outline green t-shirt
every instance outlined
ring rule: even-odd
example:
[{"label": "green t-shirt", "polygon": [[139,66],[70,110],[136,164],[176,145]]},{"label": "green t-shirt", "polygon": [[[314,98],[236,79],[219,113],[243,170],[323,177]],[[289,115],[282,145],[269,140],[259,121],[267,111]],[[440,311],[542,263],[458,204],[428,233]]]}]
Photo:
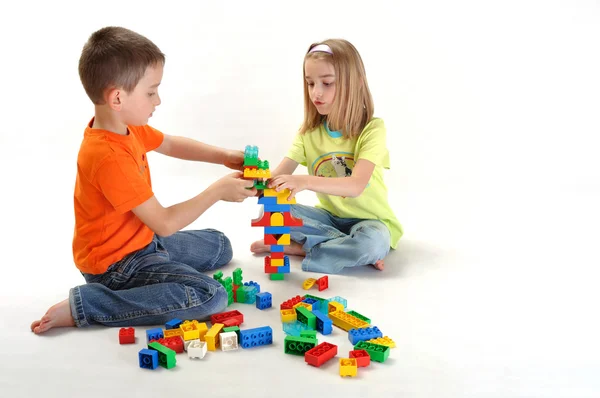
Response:
[{"label": "green t-shirt", "polygon": [[331,132],[324,123],[311,131],[297,135],[291,148],[286,156],[291,159],[307,167],[309,175],[321,177],[347,177],[351,175],[355,164],[359,159],[365,159],[375,164],[375,168],[368,184],[362,194],[354,198],[317,193],[319,201],[318,207],[325,209],[337,217],[346,218],[376,219],[382,221],[389,229],[391,236],[391,247],[396,248],[399,240],[403,234],[403,230],[388,202],[388,194],[383,175],[383,168],[389,169],[389,154],[386,144],[386,130],[382,119],[373,118],[365,127],[360,135],[352,139],[346,139],[338,132]]}]

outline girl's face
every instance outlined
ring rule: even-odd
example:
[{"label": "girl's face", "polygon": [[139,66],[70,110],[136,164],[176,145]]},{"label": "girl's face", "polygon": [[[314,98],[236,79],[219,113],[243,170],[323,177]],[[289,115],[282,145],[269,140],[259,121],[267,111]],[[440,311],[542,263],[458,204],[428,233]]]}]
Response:
[{"label": "girl's face", "polygon": [[320,115],[328,115],[331,111],[335,96],[336,91],[335,86],[335,73],[334,66],[330,63],[322,59],[314,59],[310,58],[305,61],[305,78],[310,98]]}]

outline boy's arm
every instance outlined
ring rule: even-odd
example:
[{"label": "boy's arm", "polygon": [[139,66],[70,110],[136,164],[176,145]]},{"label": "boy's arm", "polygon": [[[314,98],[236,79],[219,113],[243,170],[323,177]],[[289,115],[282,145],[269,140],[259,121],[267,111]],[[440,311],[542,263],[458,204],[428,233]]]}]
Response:
[{"label": "boy's arm", "polygon": [[160,146],[154,150],[164,155],[184,160],[199,161],[217,164],[222,164],[230,168],[242,171],[243,167],[244,153],[240,151],[230,150],[206,144],[189,138],[164,134],[163,140]]}]

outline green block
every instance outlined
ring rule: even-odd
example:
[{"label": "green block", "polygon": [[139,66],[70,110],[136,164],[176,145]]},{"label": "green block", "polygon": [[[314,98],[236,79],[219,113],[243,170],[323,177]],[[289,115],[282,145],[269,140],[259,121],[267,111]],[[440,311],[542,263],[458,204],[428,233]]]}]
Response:
[{"label": "green block", "polygon": [[355,350],[366,350],[369,355],[372,361],[383,362],[389,357],[390,351],[390,347],[364,341],[359,341],[354,347]]},{"label": "green block", "polygon": [[284,280],[284,275],[286,274],[282,274],[276,273],[278,274],[273,273],[268,275],[270,275],[270,280]]},{"label": "green block", "polygon": [[371,320],[368,318],[355,311],[351,310],[346,312],[347,314],[355,316],[355,317],[364,321],[368,323],[369,324],[371,324]]},{"label": "green block", "polygon": [[158,351],[158,359],[159,365],[167,369],[170,369],[176,366],[176,352],[173,350],[157,342],[153,342],[148,344],[148,348]]},{"label": "green block", "polygon": [[221,283],[222,283],[222,279],[223,275],[222,271],[219,271],[214,274],[213,273],[213,278]]},{"label": "green block", "polygon": [[298,321],[307,325],[312,329],[316,329],[316,316],[306,308],[304,307],[298,306],[300,307],[296,307],[297,319]]},{"label": "green block", "polygon": [[238,341],[240,341],[240,330],[239,326],[232,326],[230,327],[225,327],[221,330],[224,332],[234,332],[236,333],[238,337]]},{"label": "green block", "polygon": [[300,337],[309,338],[309,339],[317,341],[317,331],[315,330],[304,330],[300,332]]},{"label": "green block", "polygon": [[261,190],[267,189],[268,187],[269,180],[261,181],[257,179],[254,182],[254,188]]},{"label": "green block", "polygon": [[228,294],[228,306],[233,304],[234,301],[233,292],[229,291]]},{"label": "green block", "polygon": [[246,301],[246,292],[243,288],[243,286],[237,289],[236,297],[236,301],[239,303],[245,303]]},{"label": "green block", "polygon": [[269,168],[269,162],[266,160],[262,161],[258,161],[258,169],[261,170],[268,170]]},{"label": "green block", "polygon": [[236,268],[233,273],[233,283],[238,286],[243,285],[242,281],[243,281],[241,268]]},{"label": "green block", "polygon": [[285,337],[284,344],[284,353],[293,355],[304,356],[305,353],[317,345],[317,340],[303,337],[288,336]]}]

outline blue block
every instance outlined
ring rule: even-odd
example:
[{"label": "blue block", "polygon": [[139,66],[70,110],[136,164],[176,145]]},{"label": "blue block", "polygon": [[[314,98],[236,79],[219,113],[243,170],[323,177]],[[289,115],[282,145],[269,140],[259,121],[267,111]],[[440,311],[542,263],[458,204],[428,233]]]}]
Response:
[{"label": "blue block", "polygon": [[351,329],[348,333],[348,337],[350,342],[354,345],[360,341],[364,341],[377,338],[383,337],[382,332],[375,326],[370,327],[355,329]]},{"label": "blue block", "polygon": [[156,340],[160,339],[164,337],[162,329],[158,328],[153,328],[155,329],[150,329],[146,331],[147,341],[148,344],[151,340]]},{"label": "blue block", "polygon": [[315,303],[316,303],[318,307],[320,301],[309,297],[304,299],[301,301],[311,305],[311,308],[316,308]]},{"label": "blue block", "polygon": [[267,292],[263,292],[256,295],[256,307],[261,310],[269,308],[273,307],[272,306],[272,297],[271,293]]},{"label": "blue block", "polygon": [[300,337],[302,331],[311,330],[312,330],[309,326],[298,321],[295,321],[291,322],[284,322],[283,325],[283,330],[286,334],[298,337]]},{"label": "blue block", "polygon": [[276,204],[274,205],[270,204],[265,204],[264,207],[264,211],[267,212],[290,212],[292,207],[288,204]]},{"label": "blue block", "polygon": [[139,364],[140,368],[151,369],[156,369],[158,366],[158,351],[145,348],[140,350],[138,355],[139,357]]},{"label": "blue block", "polygon": [[183,321],[179,319],[176,318],[169,321],[165,324],[165,328],[168,329],[175,329],[179,328],[179,327]]},{"label": "blue block", "polygon": [[271,245],[270,248],[272,253],[284,252],[284,245]]},{"label": "blue block", "polygon": [[316,318],[316,323],[317,331],[318,331],[324,335],[327,335],[332,333],[332,320],[330,319],[324,314],[320,311],[316,309],[312,311]]},{"label": "blue block", "polygon": [[258,292],[255,286],[251,286],[245,285],[247,286],[243,286],[238,289],[243,289],[245,293],[245,300],[244,302],[248,304],[254,304],[256,300],[256,296]]},{"label": "blue block", "polygon": [[277,197],[270,197],[262,196],[264,197],[260,197],[258,201],[258,204],[271,205],[277,205]]},{"label": "blue block", "polygon": [[284,265],[282,266],[276,267],[278,271],[277,273],[290,273],[290,264],[289,259],[286,255],[284,258]]},{"label": "blue block", "polygon": [[244,348],[250,348],[258,346],[267,345],[272,344],[273,341],[272,336],[273,333],[271,327],[267,326],[252,329],[240,330],[240,340],[239,344]]},{"label": "blue block", "polygon": [[260,286],[257,282],[253,281],[243,283],[244,287],[245,286],[255,287],[256,289],[256,293],[260,293]]},{"label": "blue block", "polygon": [[270,234],[289,234],[290,232],[290,228],[292,227],[282,226],[276,226],[274,227],[265,227],[264,229],[264,233],[265,235]]}]

